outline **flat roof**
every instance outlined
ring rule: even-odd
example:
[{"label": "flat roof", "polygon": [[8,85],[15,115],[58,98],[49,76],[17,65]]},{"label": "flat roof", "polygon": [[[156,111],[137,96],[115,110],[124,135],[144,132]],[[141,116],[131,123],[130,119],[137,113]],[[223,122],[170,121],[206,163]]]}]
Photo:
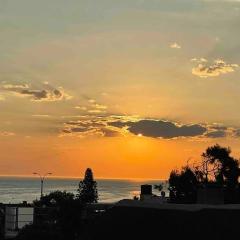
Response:
[{"label": "flat roof", "polygon": [[205,209],[213,209],[232,210],[240,210],[240,204],[223,204],[219,205],[199,204],[181,204],[165,203],[153,202],[155,201],[150,202],[146,201],[132,200],[124,199],[126,200],[122,200],[115,204],[116,207],[130,207],[145,208],[154,209],[169,210],[173,210],[192,211],[197,211]]}]

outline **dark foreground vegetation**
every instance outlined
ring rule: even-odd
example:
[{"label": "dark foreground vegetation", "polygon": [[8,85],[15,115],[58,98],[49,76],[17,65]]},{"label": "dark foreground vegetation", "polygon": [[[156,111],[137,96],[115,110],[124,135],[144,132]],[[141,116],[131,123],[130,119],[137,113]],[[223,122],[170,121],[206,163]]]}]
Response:
[{"label": "dark foreground vegetation", "polygon": [[207,209],[194,212],[178,210],[165,210],[140,208],[116,207],[112,209],[106,214],[91,225],[88,226],[88,236],[84,239],[93,240],[102,239],[106,240],[147,239],[189,239],[193,240],[204,239],[218,240],[227,239],[237,239],[239,235],[239,224],[240,210],[229,210]]},{"label": "dark foreground vegetation", "polygon": [[83,206],[79,201],[75,200],[69,200],[67,201],[62,201],[59,205],[55,207],[37,208],[36,210],[34,224],[26,226],[21,230],[16,239],[19,240],[73,240],[78,239],[78,237],[82,231],[83,227],[83,222],[81,218]]},{"label": "dark foreground vegetation", "polygon": [[23,228],[17,236],[16,240],[74,240],[79,238],[88,223],[89,222],[83,218],[85,207],[86,209],[87,204],[96,203],[98,199],[97,184],[94,180],[92,170],[88,168],[85,173],[84,179],[79,183],[79,187],[77,190],[78,194],[75,196],[71,193],[66,192],[56,191],[44,196],[42,196],[40,200],[34,201],[35,212],[34,215],[34,223]]},{"label": "dark foreground vegetation", "polygon": [[83,240],[96,240],[100,239],[109,240],[148,239],[189,239],[193,240],[208,239],[214,240],[231,239],[238,239],[239,233],[239,226],[240,210],[235,210],[205,209],[195,212],[179,210],[166,210],[142,208],[132,207],[134,208],[124,207],[114,207],[102,216],[96,218],[84,223],[82,222],[78,222],[72,223],[70,218],[69,224],[73,223],[73,225],[62,229],[58,228],[55,224],[49,224],[35,225],[28,227],[21,233],[17,239],[26,240],[66,240],[70,239]]},{"label": "dark foreground vegetation", "polygon": [[[94,240],[102,239],[105,240],[147,239],[189,239],[193,240],[204,239],[218,240],[225,239],[239,239],[239,230],[240,208],[237,204],[222,209],[218,207],[206,208],[203,207],[199,210],[187,209],[177,210],[173,208],[164,209],[154,208],[150,206],[146,207],[125,207],[117,205],[103,213],[98,214],[85,218],[86,208],[89,204],[97,203],[98,198],[97,185],[93,178],[92,169],[87,169],[84,180],[80,182],[77,197],[70,193],[62,192],[55,192],[42,197],[39,201],[34,202],[36,215],[33,225],[27,226],[19,232],[17,240]],[[192,204],[197,202],[197,195],[198,189],[209,187],[218,187],[224,190],[224,199],[225,203],[240,203],[240,186],[239,181],[240,171],[238,160],[232,157],[230,149],[215,145],[207,149],[202,155],[202,160],[200,164],[190,166],[189,164],[178,171],[175,170],[171,172],[169,180],[170,202],[176,204]],[[162,190],[161,186],[156,185],[157,190]]]},{"label": "dark foreground vegetation", "polygon": [[201,155],[202,159],[199,163],[188,164],[180,170],[182,171],[174,170],[170,173],[169,184],[170,196],[171,202],[176,203],[196,203],[197,199],[197,193],[199,189],[208,188],[214,187],[223,189],[224,193],[224,199],[225,203],[240,203],[240,185],[239,181],[240,173],[239,161],[231,156],[231,149],[223,147],[217,144],[207,148],[205,152]]}]

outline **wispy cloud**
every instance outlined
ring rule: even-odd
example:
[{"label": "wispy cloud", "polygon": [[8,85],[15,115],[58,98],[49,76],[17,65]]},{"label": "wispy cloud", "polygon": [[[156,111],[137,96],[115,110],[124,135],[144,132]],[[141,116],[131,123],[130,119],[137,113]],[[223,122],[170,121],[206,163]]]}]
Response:
[{"label": "wispy cloud", "polygon": [[93,104],[94,103],[97,101],[94,99],[89,99],[88,102]]},{"label": "wispy cloud", "polygon": [[104,137],[115,137],[120,135],[120,132],[117,128],[116,130],[110,126],[107,125],[107,119],[102,117],[94,118],[96,117],[89,116],[85,116],[87,117],[77,120],[69,121],[65,123],[64,122],[64,127],[61,132],[60,136],[83,137],[89,137],[93,136]]},{"label": "wispy cloud", "polygon": [[99,115],[97,114],[102,114],[106,113],[106,111],[108,107],[106,105],[99,103],[98,103],[96,99],[90,98],[85,96],[84,99],[85,99],[88,101],[84,104],[78,105],[73,108],[80,110],[81,111],[86,111],[87,113],[94,114]]},{"label": "wispy cloud", "polygon": [[56,88],[52,90],[23,90],[19,92],[18,91],[18,95],[25,97],[30,97],[32,101],[55,101],[68,100],[72,98],[73,97],[69,95],[65,92],[63,88]]},{"label": "wispy cloud", "polygon": [[83,106],[76,106],[73,108],[78,109],[84,111],[88,110],[87,109],[87,107]]},{"label": "wispy cloud", "polygon": [[97,104],[97,103],[92,106],[95,107],[97,109],[102,110],[106,110],[107,108],[107,106],[102,104]]},{"label": "wispy cloud", "polygon": [[32,87],[28,84],[10,84],[6,83],[2,85],[2,91],[12,92],[15,96],[22,97],[30,98],[31,101],[39,101],[37,102],[44,101],[55,101],[68,100],[72,98],[72,96],[71,96],[65,92],[65,91],[62,87],[58,87],[56,88],[49,85],[46,85],[41,88],[43,89],[37,89]]},{"label": "wispy cloud", "polygon": [[41,114],[36,114],[32,115],[32,117],[41,118],[49,118],[50,116],[51,115]]},{"label": "wispy cloud", "polygon": [[23,89],[29,89],[30,86],[27,84],[4,84],[2,85],[3,89],[14,91],[20,90]]},{"label": "wispy cloud", "polygon": [[1,95],[0,96],[0,101],[4,101],[5,99],[5,97]]},{"label": "wispy cloud", "polygon": [[105,111],[103,111],[100,109],[91,109],[87,111],[89,112],[88,113],[96,114],[100,114],[104,112]]},{"label": "wispy cloud", "polygon": [[211,131],[204,135],[207,137],[212,138],[219,138],[226,137],[227,134],[226,131],[222,130],[218,130],[216,131]]},{"label": "wispy cloud", "polygon": [[200,59],[196,58],[192,58],[191,61],[192,62],[205,63],[209,61],[205,58],[198,58]]},{"label": "wispy cloud", "polygon": [[2,131],[1,133],[0,131],[0,136],[7,137],[11,136],[15,136],[15,133],[6,131]]},{"label": "wispy cloud", "polygon": [[175,43],[170,44],[170,48],[175,49],[181,49],[181,46],[179,44],[175,42]]},{"label": "wispy cloud", "polygon": [[207,64],[206,61],[207,63],[206,59],[200,59],[200,62],[196,67],[192,68],[192,74],[198,76],[202,78],[215,77],[216,77],[222,74],[226,74],[232,72],[234,72],[239,65],[237,64],[229,64],[224,61],[220,59],[215,60],[212,65]]}]

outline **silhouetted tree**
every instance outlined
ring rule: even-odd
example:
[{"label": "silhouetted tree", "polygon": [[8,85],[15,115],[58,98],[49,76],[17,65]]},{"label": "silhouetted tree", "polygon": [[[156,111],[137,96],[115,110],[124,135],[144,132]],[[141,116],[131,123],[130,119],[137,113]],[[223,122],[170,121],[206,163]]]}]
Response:
[{"label": "silhouetted tree", "polygon": [[54,222],[58,221],[59,217],[61,217],[59,214],[60,207],[63,206],[70,201],[73,202],[74,200],[74,195],[75,194],[64,191],[55,191],[43,196],[40,200],[36,200],[33,202],[35,207],[35,212],[36,216],[35,221],[39,223],[46,222],[50,222],[54,223]]},{"label": "silhouetted tree", "polygon": [[171,172],[169,181],[170,197],[171,200],[177,202],[190,202],[196,199],[197,188],[201,185],[216,185],[224,187],[225,191],[225,201],[231,203],[235,202],[239,202],[240,198],[238,195],[240,195],[240,190],[238,181],[240,174],[239,161],[230,156],[231,152],[230,148],[221,147],[221,146],[217,144],[207,148],[205,152],[202,155],[202,161],[200,165],[196,167],[185,167],[179,172],[175,170]]},{"label": "silhouetted tree", "polygon": [[194,171],[188,166],[182,168],[181,172],[176,171],[178,170],[173,170],[170,175],[169,181],[169,185],[170,195],[171,201],[175,202],[188,203],[192,203],[196,202],[198,180],[196,176]]},{"label": "silhouetted tree", "polygon": [[77,199],[78,199],[83,203],[95,203],[98,201],[98,197],[97,184],[95,180],[94,179],[92,170],[89,168],[87,168],[84,179],[81,181],[80,181],[78,190]]},{"label": "silhouetted tree", "polygon": [[202,154],[203,160],[203,164],[202,171],[203,169],[203,174],[205,177],[205,182],[209,182],[209,177],[214,177],[216,183],[223,186],[225,185],[230,188],[232,188],[236,187],[238,183],[238,179],[240,175],[239,163],[238,160],[237,160],[230,156],[231,152],[230,148],[221,147],[221,146],[217,144],[215,145],[207,148],[205,152]]},{"label": "silhouetted tree", "polygon": [[42,206],[49,207],[58,205],[63,202],[69,201],[74,199],[74,194],[69,192],[63,191],[54,191],[50,193],[41,197],[41,199],[39,200],[34,201],[34,205],[40,207],[38,206]]},{"label": "silhouetted tree", "polygon": [[81,202],[74,198],[74,194],[64,191],[56,191],[44,196],[39,200],[34,202],[35,208],[35,216],[33,224],[25,228],[21,232],[21,239],[39,239],[39,236],[42,236],[41,239],[62,240],[68,239],[69,240],[75,240],[82,230],[83,221],[82,220],[82,215],[84,206]]}]

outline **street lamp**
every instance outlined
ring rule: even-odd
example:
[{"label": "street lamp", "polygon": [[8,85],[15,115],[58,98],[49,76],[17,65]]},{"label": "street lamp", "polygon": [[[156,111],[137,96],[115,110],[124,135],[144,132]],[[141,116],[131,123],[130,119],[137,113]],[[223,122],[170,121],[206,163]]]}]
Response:
[{"label": "street lamp", "polygon": [[43,175],[40,174],[36,172],[35,172],[32,174],[37,175],[40,177],[41,185],[41,199],[43,196],[43,184],[46,177],[46,176],[51,175],[53,174],[51,173],[47,173]]}]

